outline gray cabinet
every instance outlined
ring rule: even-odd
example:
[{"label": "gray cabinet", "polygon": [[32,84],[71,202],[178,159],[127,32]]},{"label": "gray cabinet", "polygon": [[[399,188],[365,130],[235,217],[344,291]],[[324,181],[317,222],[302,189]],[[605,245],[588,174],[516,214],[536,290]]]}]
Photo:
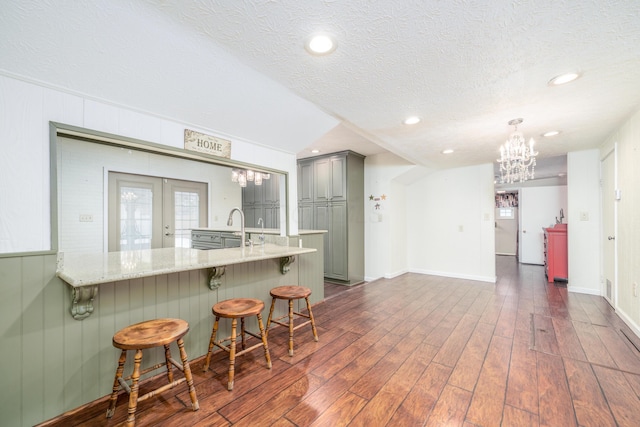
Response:
[{"label": "gray cabinet", "polygon": [[314,201],[313,197],[313,186],[314,182],[313,178],[314,170],[314,160],[300,160],[297,165],[297,174],[298,180],[297,184],[298,192],[298,199],[299,203],[311,203]]},{"label": "gray cabinet", "polygon": [[324,265],[326,278],[349,284],[361,283],[364,279],[364,157],[354,152],[347,151],[329,155],[300,160],[298,164],[298,213],[300,229],[328,230],[324,237]]},{"label": "gray cabinet", "polygon": [[241,247],[241,237],[232,232],[228,232],[212,230],[195,229],[191,231],[192,248],[197,249],[216,249],[236,247]]},{"label": "gray cabinet", "polygon": [[258,223],[259,218],[263,219],[265,228],[280,228],[280,195],[278,181],[277,177],[272,177],[269,179],[264,179],[262,185],[257,186],[251,181],[247,183],[247,186],[242,189],[242,209],[245,215],[245,227],[262,227]]}]

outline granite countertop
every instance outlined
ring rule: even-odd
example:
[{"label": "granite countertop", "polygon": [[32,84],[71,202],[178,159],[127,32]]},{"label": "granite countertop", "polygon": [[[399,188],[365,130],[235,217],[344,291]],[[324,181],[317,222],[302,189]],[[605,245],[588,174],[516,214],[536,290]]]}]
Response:
[{"label": "granite countertop", "polygon": [[[240,229],[233,227],[213,227],[209,228],[205,227],[199,228],[193,228],[192,231],[215,231],[236,233],[240,233]],[[298,235],[318,234],[327,233],[327,230],[313,230],[305,229],[303,230],[298,230]],[[246,234],[259,234],[263,232],[261,228],[248,227],[244,229]],[[264,230],[264,234],[273,235],[280,235],[280,230],[273,228],[265,228]]]},{"label": "granite countertop", "polygon": [[58,266],[56,275],[73,287],[78,287],[158,275],[163,274],[228,265],[316,252],[315,248],[305,248],[275,245],[267,243],[263,245],[241,248],[230,248],[210,250],[202,250],[186,248],[167,248],[132,251],[100,253],[60,253],[58,259]]}]

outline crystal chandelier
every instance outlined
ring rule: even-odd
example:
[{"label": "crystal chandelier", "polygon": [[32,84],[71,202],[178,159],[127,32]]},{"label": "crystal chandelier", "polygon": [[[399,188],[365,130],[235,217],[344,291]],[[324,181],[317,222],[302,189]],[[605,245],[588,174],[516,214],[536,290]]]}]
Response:
[{"label": "crystal chandelier", "polygon": [[534,141],[532,137],[527,145],[522,133],[517,130],[517,126],[524,121],[521,117],[508,122],[509,125],[514,126],[515,129],[506,142],[500,148],[501,157],[497,160],[500,166],[501,178],[501,183],[505,183],[524,182],[528,179],[533,179],[535,170],[536,160],[535,156],[539,153],[533,151]]}]

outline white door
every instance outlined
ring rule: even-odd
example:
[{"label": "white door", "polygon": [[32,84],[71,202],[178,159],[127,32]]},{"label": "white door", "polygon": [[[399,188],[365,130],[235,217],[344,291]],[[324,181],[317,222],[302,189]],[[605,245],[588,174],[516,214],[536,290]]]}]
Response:
[{"label": "white door", "polygon": [[602,293],[609,302],[615,307],[615,298],[617,294],[616,280],[615,255],[616,244],[615,237],[615,149],[601,162],[601,188],[602,214],[603,268],[604,288]]},{"label": "white door", "polygon": [[517,250],[518,216],[517,212],[518,208],[512,207],[501,207],[495,209],[495,249],[496,255],[517,255]]},{"label": "white door", "polygon": [[555,226],[556,220],[560,221],[560,211],[562,210],[565,217],[562,222],[566,222],[567,213],[567,193],[566,186],[548,186],[546,187],[524,187],[520,189],[519,204],[520,221],[519,256],[520,263],[544,265],[544,233],[543,228]]},{"label": "white door", "polygon": [[163,247],[191,247],[191,229],[195,228],[207,226],[207,185],[203,183],[188,181],[169,179],[164,179],[162,223],[163,229]]},{"label": "white door", "polygon": [[176,180],[149,176],[109,172],[108,231],[109,251],[122,251],[168,247],[190,247],[190,228],[207,226],[207,183]]}]

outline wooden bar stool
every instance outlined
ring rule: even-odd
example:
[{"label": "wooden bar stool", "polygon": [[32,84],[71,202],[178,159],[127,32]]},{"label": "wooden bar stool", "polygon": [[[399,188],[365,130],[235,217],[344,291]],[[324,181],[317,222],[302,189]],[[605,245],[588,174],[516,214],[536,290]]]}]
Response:
[{"label": "wooden bar stool", "polygon": [[[253,350],[258,347],[263,346],[268,369],[272,367],[265,330],[263,326],[261,313],[264,308],[264,304],[261,300],[250,298],[234,298],[217,303],[212,307],[212,311],[215,318],[207,355],[204,370],[208,370],[214,345],[229,353],[228,386],[228,390],[233,390],[234,384],[235,358]],[[219,318],[228,318],[232,319],[231,332],[231,336],[220,340],[216,340],[219,323]],[[245,330],[244,317],[257,316],[258,324],[260,331],[260,335]],[[238,317],[241,321],[241,339],[242,351],[236,351],[236,337],[237,321]],[[246,349],[245,338],[245,333],[261,340],[261,342]],[[227,341],[230,342],[228,347],[222,344]]]},{"label": "wooden bar stool", "polygon": [[[135,414],[138,403],[186,381],[190,396],[193,410],[197,411],[199,407],[190,367],[182,338],[190,330],[187,322],[180,319],[162,318],[142,322],[123,328],[113,336],[113,346],[122,350],[119,360],[108,410],[106,415],[108,419],[114,416],[118,392],[121,386],[129,395],[128,415],[125,426],[135,426]],[[167,378],[169,383],[139,397],[139,376],[166,366]],[[142,350],[161,346],[165,347],[165,362],[147,368],[141,371]],[[123,372],[128,350],[136,350],[132,375],[123,379]],[[171,357],[170,350],[170,344],[175,341],[177,343],[182,363],[180,364]],[[184,377],[174,381],[172,365],[183,371]],[[131,387],[126,381],[131,380]]]},{"label": "wooden bar stool", "polygon": [[[270,293],[272,300],[270,311],[267,322],[267,335],[271,322],[284,326],[288,326],[289,330],[289,355],[293,356],[294,352],[293,347],[293,334],[294,330],[306,325],[310,323],[312,328],[313,335],[316,342],[318,341],[318,337],[314,319],[309,301],[309,297],[312,293],[311,289],[300,286],[282,286],[271,289]],[[272,320],[276,299],[288,300],[288,314]],[[293,300],[305,299],[308,312],[308,315],[298,312],[293,311]],[[294,327],[294,316],[302,317],[310,319]],[[288,316],[288,323],[281,322],[280,320]]]}]

